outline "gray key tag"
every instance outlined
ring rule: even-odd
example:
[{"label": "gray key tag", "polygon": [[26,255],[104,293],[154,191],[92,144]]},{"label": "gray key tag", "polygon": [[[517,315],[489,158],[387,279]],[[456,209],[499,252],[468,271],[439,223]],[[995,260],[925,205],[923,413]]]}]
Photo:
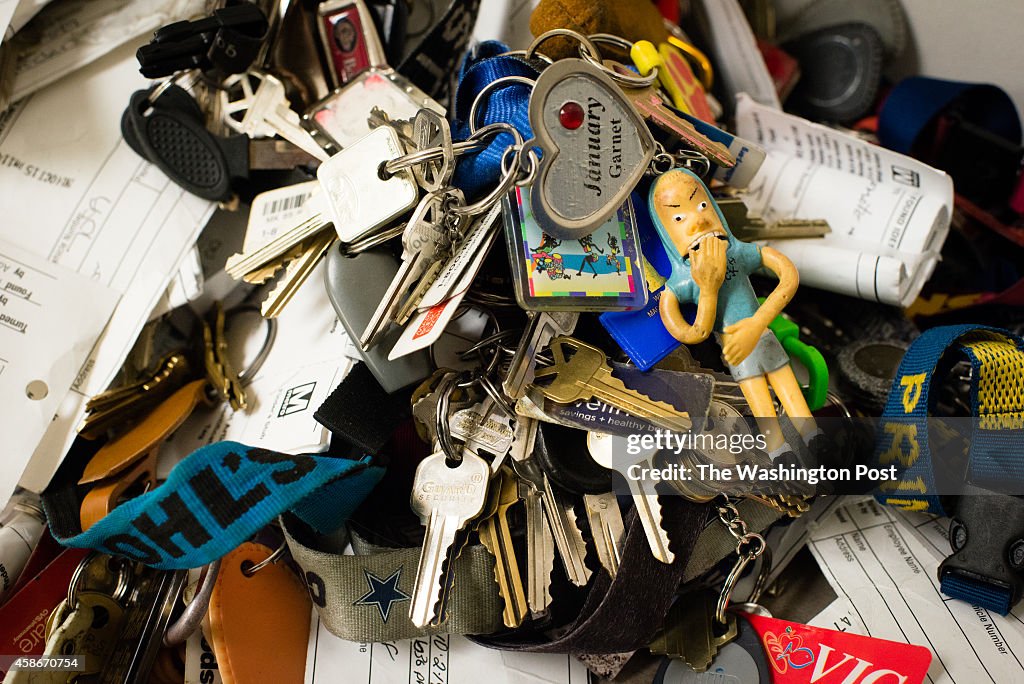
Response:
[{"label": "gray key tag", "polygon": [[397,218],[414,207],[419,199],[419,187],[409,169],[400,170],[385,180],[379,173],[380,164],[403,156],[404,150],[397,133],[389,127],[382,126],[374,130],[349,147],[337,153],[319,167],[317,175],[326,196],[337,233],[342,242],[352,242]]},{"label": "gray key tag", "polygon": [[579,59],[563,59],[545,69],[538,78],[529,101],[529,119],[535,138],[524,145],[525,149],[538,148],[542,154],[538,175],[531,192],[531,206],[536,220],[545,232],[562,239],[579,239],[600,227],[626,200],[643,176],[655,152],[655,142],[647,126],[612,79],[597,67]]}]

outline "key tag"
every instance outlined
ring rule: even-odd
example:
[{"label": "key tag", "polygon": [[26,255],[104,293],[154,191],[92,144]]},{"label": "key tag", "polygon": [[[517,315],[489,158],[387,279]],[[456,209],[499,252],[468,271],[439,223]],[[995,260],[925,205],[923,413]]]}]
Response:
[{"label": "key tag", "polygon": [[262,544],[245,542],[223,558],[211,598],[209,612],[209,635],[223,683],[272,682],[283,684],[301,684],[304,678],[311,605],[306,589],[297,576],[283,564],[270,560],[277,554]]},{"label": "key tag", "polygon": [[538,188],[519,187],[506,196],[504,214],[506,239],[517,300],[523,309],[547,311],[626,311],[644,308],[648,299],[648,291],[636,222],[631,200],[627,199],[607,220],[591,233],[575,239],[558,239],[539,226],[531,198]]},{"label": "key tag", "polygon": [[[542,151],[538,173],[530,194],[530,205],[536,221],[543,231],[559,239],[570,240],[583,238],[599,228],[627,201],[629,194],[642,178],[655,153],[655,142],[647,126],[612,78],[601,68],[584,59],[562,59],[543,70],[537,80],[529,100],[529,121],[535,137],[523,147]],[[578,37],[591,57],[599,62],[597,49],[586,37]],[[565,31],[540,35],[527,51],[527,57],[532,56],[540,42]]]},{"label": "key tag", "polygon": [[772,670],[771,681],[775,684],[804,684],[817,681],[870,682],[899,682],[903,684],[920,684],[927,675],[932,658],[932,652],[925,647],[812,626],[760,615],[740,613],[756,633]]}]

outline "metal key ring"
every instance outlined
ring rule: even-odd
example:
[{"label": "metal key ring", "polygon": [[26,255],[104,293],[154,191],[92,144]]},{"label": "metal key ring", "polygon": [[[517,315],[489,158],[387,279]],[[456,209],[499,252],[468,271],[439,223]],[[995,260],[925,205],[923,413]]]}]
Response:
[{"label": "metal key ring", "polygon": [[461,463],[462,459],[461,453],[455,444],[450,431],[450,424],[448,416],[451,395],[457,385],[457,379],[465,374],[450,373],[445,375],[438,387],[439,396],[435,421],[435,428],[439,445],[446,456],[447,463],[457,465]]},{"label": "metal key ring", "polygon": [[537,50],[540,45],[551,38],[558,36],[564,36],[575,40],[585,47],[596,60],[600,61],[601,57],[601,53],[595,44],[586,36],[570,29],[561,28],[557,28],[545,32],[535,38],[533,42],[527,48],[524,55],[525,59],[533,59]]},{"label": "metal key ring", "polygon": [[498,78],[484,86],[475,96],[470,108],[468,120],[471,134],[476,134],[478,130],[477,125],[477,115],[480,107],[485,98],[493,91],[499,87],[514,84],[526,85],[532,88],[536,84],[536,80],[523,76],[511,75]]},{"label": "metal key ring", "polygon": [[[515,181],[516,187],[522,187],[532,185],[537,175],[540,165],[540,161],[535,149],[531,147],[526,148],[526,154],[525,158],[530,162],[529,169],[526,174]],[[503,153],[500,162],[502,173],[507,174],[511,174],[511,167],[505,163],[510,151],[514,152],[515,148],[509,147]],[[513,160],[517,160],[521,171],[524,156],[520,155],[517,157],[513,156]]]},{"label": "metal key ring", "polygon": [[186,606],[177,620],[166,628],[163,637],[163,645],[168,647],[178,645],[185,642],[200,626],[207,613],[215,583],[220,569],[221,559],[218,559],[205,566],[198,581],[199,586],[190,602]]},{"label": "metal key ring", "polygon": [[[603,71],[619,84],[626,87],[639,89],[651,86],[656,82],[659,68],[655,67],[645,76],[633,76],[617,72],[605,65],[600,54],[591,54],[582,43],[579,49],[580,58]],[[593,34],[588,37],[594,43],[605,43],[624,50],[628,56],[632,50],[633,43],[621,37],[611,34]]]},{"label": "metal key ring", "polygon": [[[117,562],[117,582],[110,598],[119,603],[126,595],[130,586],[132,571],[131,563],[127,559],[107,557],[106,563]],[[67,598],[67,604],[74,609],[78,603],[78,595],[85,570],[93,562],[100,558],[102,554],[92,551],[76,567],[69,584]]]},{"label": "metal key ring", "polygon": [[254,313],[266,322],[267,328],[264,340],[256,356],[248,366],[238,372],[238,379],[243,388],[251,385],[262,366],[265,362],[275,343],[278,329],[277,320],[273,318],[264,318],[260,313],[260,309],[254,305],[244,304],[235,307],[225,312],[225,318],[229,319],[243,313]]},{"label": "metal key ring", "polygon": [[283,542],[266,558],[259,562],[246,567],[245,563],[249,561],[243,561],[243,566],[240,570],[245,577],[251,577],[261,570],[270,565],[277,562],[284,555],[287,550],[287,543]]},{"label": "metal key ring", "polygon": [[352,257],[373,248],[383,244],[394,238],[401,236],[405,230],[406,224],[403,223],[398,225],[349,243],[339,243],[339,248],[342,254],[348,257]]},{"label": "metal key ring", "polygon": [[[499,184],[487,195],[473,204],[461,206],[456,206],[451,209],[451,213],[457,216],[473,216],[485,213],[492,206],[503,198],[516,184],[518,177],[516,173],[505,173]],[[516,168],[520,167],[520,158],[523,152],[523,147],[519,144],[508,149],[513,150],[515,155],[513,164]]]},{"label": "metal key ring", "polygon": [[527,60],[532,59],[537,59],[551,65],[555,62],[548,56],[542,53],[537,52],[531,56],[527,54],[527,50],[510,50],[496,55],[496,57],[520,57]]},{"label": "metal key ring", "polygon": [[[385,176],[389,177],[402,170],[423,164],[427,164],[445,158],[445,149],[441,147],[433,147],[414,151],[382,163],[381,167]],[[465,141],[453,143],[451,147],[455,157],[481,150],[487,146],[480,141],[470,139]]]}]

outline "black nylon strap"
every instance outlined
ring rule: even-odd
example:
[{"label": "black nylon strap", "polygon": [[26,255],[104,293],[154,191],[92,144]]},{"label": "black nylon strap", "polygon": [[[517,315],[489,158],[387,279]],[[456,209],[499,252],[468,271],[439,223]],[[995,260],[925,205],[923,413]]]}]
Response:
[{"label": "black nylon strap", "polygon": [[459,72],[459,66],[475,25],[481,0],[452,0],[443,16],[412,50],[396,70],[436,100],[443,101],[448,93],[452,76]]},{"label": "black nylon strap", "polygon": [[709,508],[708,504],[697,504],[675,496],[661,497],[663,524],[671,540],[670,547],[677,557],[670,566],[653,558],[635,509],[628,514],[620,568],[614,581],[603,569],[592,582],[590,592],[577,620],[572,623],[564,634],[552,641],[542,643],[503,639],[476,638],[483,645],[509,650],[550,653],[587,654],[623,653],[647,646],[661,627],[681,583],[694,546],[707,518]]},{"label": "black nylon strap", "polygon": [[388,395],[379,384],[365,363],[356,363],[345,378],[317,410],[313,417],[331,431],[334,437],[344,440],[363,453],[378,454],[389,440],[397,427],[411,413],[408,393],[400,392]]}]

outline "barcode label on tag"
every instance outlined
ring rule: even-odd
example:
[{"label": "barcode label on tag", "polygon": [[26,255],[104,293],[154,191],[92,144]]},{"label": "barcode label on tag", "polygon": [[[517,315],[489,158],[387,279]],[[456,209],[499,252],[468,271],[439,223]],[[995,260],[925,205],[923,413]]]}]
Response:
[{"label": "barcode label on tag", "polygon": [[320,185],[317,181],[310,181],[265,192],[256,196],[252,203],[243,251],[247,253],[258,249],[272,240],[283,232],[295,227],[310,217],[314,211],[313,207],[314,203],[309,201]]},{"label": "barcode label on tag", "polygon": [[292,196],[273,200],[263,206],[263,217],[269,217],[275,214],[289,212],[292,210],[300,208],[312,194],[311,192],[305,192]]}]

